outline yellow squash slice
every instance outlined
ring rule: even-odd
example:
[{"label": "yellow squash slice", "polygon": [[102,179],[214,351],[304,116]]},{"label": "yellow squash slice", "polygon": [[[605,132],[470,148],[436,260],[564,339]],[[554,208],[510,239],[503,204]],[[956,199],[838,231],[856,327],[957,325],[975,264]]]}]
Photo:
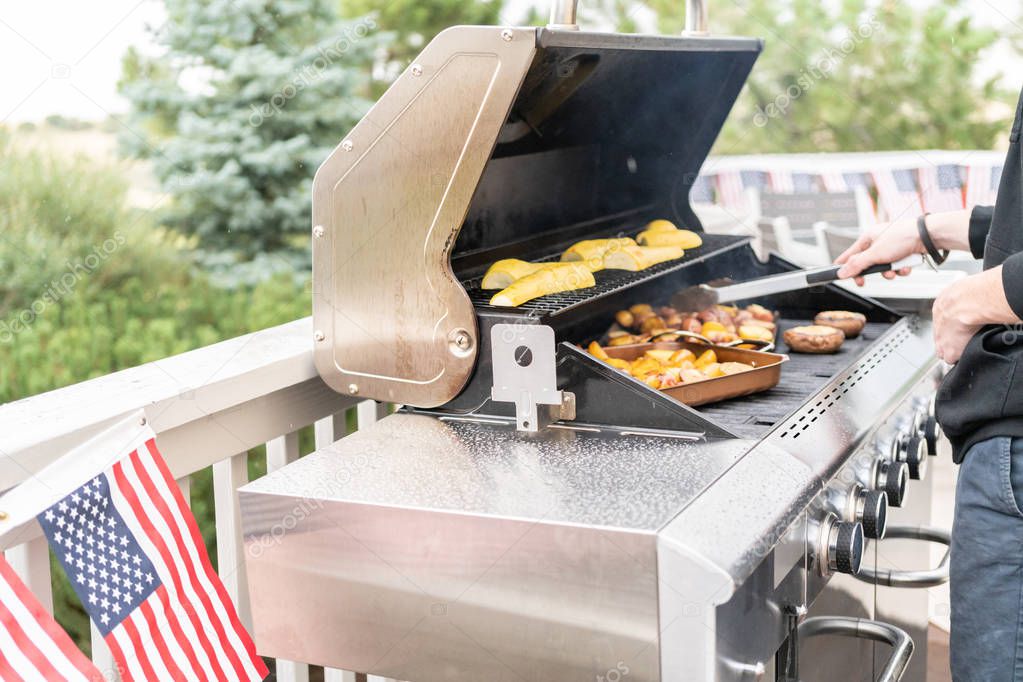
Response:
[{"label": "yellow squash slice", "polygon": [[504,259],[496,262],[488,269],[482,281],[481,288],[486,290],[503,289],[509,286],[515,281],[521,278],[534,273],[546,267],[550,267],[552,263],[532,263],[516,259]]},{"label": "yellow squash slice", "polygon": [[646,226],[644,231],[657,232],[671,232],[678,231],[677,226],[669,220],[661,219],[651,221]]},{"label": "yellow squash slice", "polygon": [[693,249],[702,245],[702,239],[697,233],[687,230],[661,231],[655,231],[648,227],[648,229],[640,233],[637,237],[639,244],[647,246],[677,246],[683,249]]},{"label": "yellow squash slice", "polygon": [[595,286],[595,280],[592,273],[584,263],[564,263],[546,267],[519,279],[493,296],[490,302],[493,306],[506,307],[514,307],[534,299],[545,295]]},{"label": "yellow squash slice", "polygon": [[631,238],[614,238],[612,239],[600,239],[580,241],[573,245],[562,254],[561,262],[576,262],[580,261],[586,263],[592,273],[604,269],[604,257],[606,253],[627,246],[636,246],[636,241]]},{"label": "yellow squash slice", "polygon": [[649,247],[634,245],[628,245],[608,251],[604,257],[604,266],[608,269],[616,269],[632,271],[640,271],[662,262],[681,258],[684,254],[683,250],[678,246]]}]

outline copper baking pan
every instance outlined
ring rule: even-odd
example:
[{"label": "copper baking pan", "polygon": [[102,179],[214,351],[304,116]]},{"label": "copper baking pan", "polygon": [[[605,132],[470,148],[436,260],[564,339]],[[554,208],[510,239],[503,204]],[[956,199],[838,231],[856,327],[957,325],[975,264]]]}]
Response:
[{"label": "copper baking pan", "polygon": [[760,351],[690,342],[658,342],[650,343],[603,347],[609,357],[630,361],[637,359],[647,351],[656,349],[671,350],[688,349],[697,355],[709,349],[714,350],[720,362],[738,362],[753,365],[754,369],[736,374],[706,379],[701,381],[660,390],[666,394],[687,405],[696,406],[761,392],[778,385],[783,364],[788,361],[788,356]]}]

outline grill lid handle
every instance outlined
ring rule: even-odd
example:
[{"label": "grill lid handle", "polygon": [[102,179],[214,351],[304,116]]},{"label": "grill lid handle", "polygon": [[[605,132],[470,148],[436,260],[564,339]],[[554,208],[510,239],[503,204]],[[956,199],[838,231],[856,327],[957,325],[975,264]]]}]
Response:
[{"label": "grill lid handle", "polygon": [[553,0],[552,2],[548,28],[556,30],[579,30],[577,19],[578,0]]},{"label": "grill lid handle", "polygon": [[708,13],[706,0],[687,0],[686,5],[685,28],[684,33],[691,35],[705,35],[709,33],[708,24]]}]

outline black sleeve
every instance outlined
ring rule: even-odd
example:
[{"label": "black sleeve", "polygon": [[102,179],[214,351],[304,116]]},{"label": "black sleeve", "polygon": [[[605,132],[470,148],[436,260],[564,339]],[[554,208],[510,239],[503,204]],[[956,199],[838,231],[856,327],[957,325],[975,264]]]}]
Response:
[{"label": "black sleeve", "polygon": [[1002,282],[1007,301],[1017,317],[1023,320],[1023,251],[1011,256],[1002,263]]},{"label": "black sleeve", "polygon": [[972,211],[969,223],[969,241],[970,249],[974,258],[981,259],[984,255],[984,249],[989,231],[990,232],[994,211],[994,206],[981,206],[977,205]]}]

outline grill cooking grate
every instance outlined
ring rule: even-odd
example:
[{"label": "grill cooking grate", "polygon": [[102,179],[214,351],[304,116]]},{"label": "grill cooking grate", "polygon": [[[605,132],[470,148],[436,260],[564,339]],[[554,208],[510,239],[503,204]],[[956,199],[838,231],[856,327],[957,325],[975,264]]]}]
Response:
[{"label": "grill cooking grate", "polygon": [[[489,300],[496,292],[479,288],[483,277],[476,277],[462,282],[473,304],[477,309],[499,311],[505,313],[554,315],[596,299],[653,279],[704,260],[730,248],[738,247],[742,243],[732,236],[705,234],[701,236],[704,242],[700,248],[687,251],[682,259],[659,264],[637,273],[621,270],[606,270],[595,273],[596,286],[580,290],[549,295],[535,299],[515,308],[501,308],[490,306]],[[556,261],[565,248],[559,249],[533,262]]]},{"label": "grill cooking grate", "polygon": [[[892,326],[887,323],[868,323],[859,337],[847,340],[838,353],[819,355],[790,353],[788,363],[783,367],[779,384],[771,390],[761,393],[695,408],[711,419],[727,427],[740,436],[754,438],[760,438],[777,423],[799,408],[808,397],[820,391],[827,382],[862,356],[875,341]],[[785,329],[813,323],[807,320],[795,320],[782,318],[779,325],[779,342],[777,352],[788,353],[781,336]]]}]

